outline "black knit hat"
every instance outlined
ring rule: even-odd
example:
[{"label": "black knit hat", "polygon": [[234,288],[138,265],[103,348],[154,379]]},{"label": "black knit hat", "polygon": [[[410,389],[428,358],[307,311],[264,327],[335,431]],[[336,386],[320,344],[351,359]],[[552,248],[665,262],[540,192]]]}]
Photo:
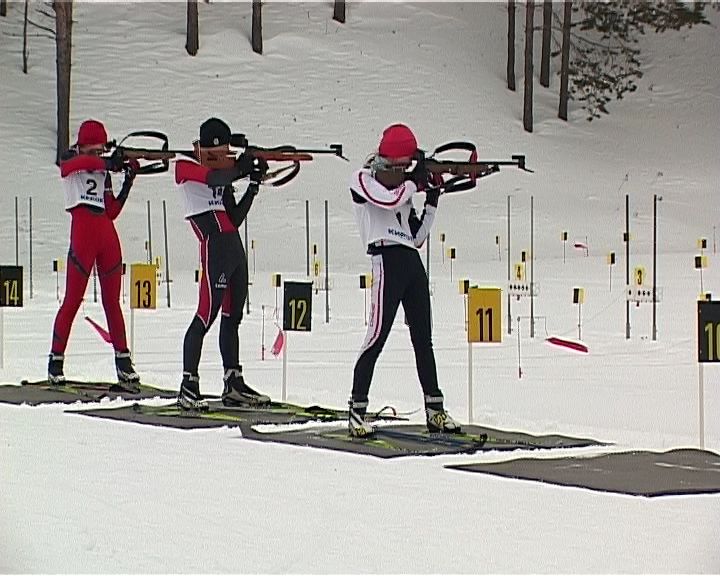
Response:
[{"label": "black knit hat", "polygon": [[200,126],[199,141],[199,146],[206,148],[219,146],[229,144],[231,136],[231,131],[228,125],[220,119],[214,117],[207,120]]}]

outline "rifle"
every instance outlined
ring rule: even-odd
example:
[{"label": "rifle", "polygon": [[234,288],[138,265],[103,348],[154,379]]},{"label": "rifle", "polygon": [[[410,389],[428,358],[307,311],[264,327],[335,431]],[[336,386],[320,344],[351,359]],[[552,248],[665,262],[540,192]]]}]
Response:
[{"label": "rifle", "polygon": [[[244,134],[231,134],[230,146],[236,148],[244,148],[244,152],[269,162],[291,163],[269,171],[265,176],[263,183],[274,186],[281,186],[292,180],[299,172],[301,162],[313,160],[314,155],[333,155],[349,161],[343,154],[342,144],[332,144],[325,148],[298,148],[291,145],[285,145],[269,148],[250,145]],[[178,150],[170,149],[167,136],[163,133],[155,131],[136,131],[129,134],[118,142],[112,141],[110,145],[110,150],[121,155],[123,159],[139,161],[143,160],[149,162],[140,166],[137,174],[155,174],[169,171],[169,160],[174,160],[179,156],[183,156],[199,161],[196,150]],[[129,138],[141,138],[154,140],[159,143],[159,148],[151,147],[146,148],[127,146],[123,143]],[[229,156],[232,161],[238,157],[239,152],[231,150]]]},{"label": "rifle", "polygon": [[[439,189],[441,193],[448,193],[469,190],[475,187],[478,179],[499,172],[502,166],[514,166],[524,171],[532,173],[534,171],[526,167],[524,155],[512,155],[510,160],[478,160],[476,146],[469,142],[452,142],[440,146],[424,159],[425,167],[430,174],[435,175],[431,180],[431,188]],[[453,150],[461,150],[470,152],[470,161],[440,160],[436,156]],[[454,176],[447,181],[442,177],[445,173]]]}]

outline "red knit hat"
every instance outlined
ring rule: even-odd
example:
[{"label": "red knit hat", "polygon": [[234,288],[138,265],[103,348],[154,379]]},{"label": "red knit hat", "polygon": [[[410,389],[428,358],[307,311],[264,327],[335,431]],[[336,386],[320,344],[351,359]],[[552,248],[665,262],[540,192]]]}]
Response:
[{"label": "red knit hat", "polygon": [[378,154],[384,158],[393,159],[411,157],[416,153],[418,147],[416,139],[412,131],[405,124],[393,124],[384,130],[378,149]]},{"label": "red knit hat", "polygon": [[86,120],[81,125],[79,129],[77,143],[78,146],[82,146],[104,144],[108,143],[108,137],[104,125],[100,122],[96,120]]}]

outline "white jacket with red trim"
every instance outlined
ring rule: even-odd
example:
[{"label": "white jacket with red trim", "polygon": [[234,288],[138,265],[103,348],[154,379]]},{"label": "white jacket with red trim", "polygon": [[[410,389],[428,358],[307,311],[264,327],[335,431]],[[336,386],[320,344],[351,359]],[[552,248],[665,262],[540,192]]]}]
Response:
[{"label": "white jacket with red trim", "polygon": [[[84,155],[78,155],[75,150],[69,150],[60,163],[62,182],[65,194],[65,209],[70,210],[75,207],[82,204],[105,211],[105,190],[107,173],[104,160],[98,156]],[[110,185],[110,195],[112,195],[112,189]]]},{"label": "white jacket with red trim", "polygon": [[351,175],[350,187],[355,209],[355,213],[364,246],[378,243],[389,244],[398,244],[419,248],[428,236],[433,221],[436,207],[426,204],[421,217],[417,216],[412,200],[417,188],[414,182],[408,180],[396,188],[389,190],[374,178],[370,170],[364,167]]}]

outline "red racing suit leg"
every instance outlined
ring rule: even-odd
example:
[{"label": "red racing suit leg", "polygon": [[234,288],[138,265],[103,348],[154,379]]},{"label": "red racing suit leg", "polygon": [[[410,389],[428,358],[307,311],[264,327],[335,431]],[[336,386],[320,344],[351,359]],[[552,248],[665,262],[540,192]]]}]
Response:
[{"label": "red racing suit leg", "polygon": [[102,302],[112,343],[115,351],[127,351],[126,328],[120,304],[120,295],[122,279],[122,253],[118,235],[112,220],[106,217],[103,222],[102,241],[96,258],[101,291]]},{"label": "red racing suit leg", "polygon": [[110,333],[116,350],[127,350],[125,326],[119,302],[121,283],[122,260],[119,240],[113,224],[105,213],[96,213],[86,207],[80,206],[71,210],[70,246],[68,256],[65,296],[54,322],[51,350],[53,354],[64,354],[75,317],[82,302],[93,266],[97,261],[103,303]]}]

